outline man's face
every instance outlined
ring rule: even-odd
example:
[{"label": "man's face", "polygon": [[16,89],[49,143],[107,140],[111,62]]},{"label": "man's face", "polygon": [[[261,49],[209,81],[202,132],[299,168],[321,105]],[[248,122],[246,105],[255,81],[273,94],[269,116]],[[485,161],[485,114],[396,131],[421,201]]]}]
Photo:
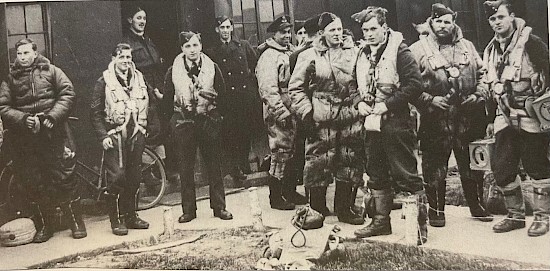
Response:
[{"label": "man's face", "polygon": [[230,21],[231,20],[226,20],[216,28],[216,32],[219,34],[221,39],[225,41],[230,39],[233,31],[233,26]]},{"label": "man's face", "polygon": [[291,41],[291,27],[289,26],[285,28],[276,32],[275,33],[273,37],[274,40],[280,45],[285,47],[289,45]]},{"label": "man's face", "polygon": [[37,52],[32,48],[32,44],[26,44],[19,46],[17,49],[17,59],[21,66],[24,67],[28,67],[32,65],[37,56]]},{"label": "man's face", "polygon": [[132,60],[132,53],[131,55],[132,50],[128,49],[129,50],[121,50],[119,54],[116,56],[112,57],[113,60],[115,65],[115,68],[122,72],[126,72],[130,67]]},{"label": "man's face", "polygon": [[194,35],[189,41],[182,45],[181,49],[187,59],[191,61],[196,61],[199,59],[201,51],[202,51],[202,45],[197,35]]},{"label": "man's face", "polygon": [[302,26],[296,33],[296,37],[298,44],[300,44],[305,41],[308,35],[307,35],[305,30]]},{"label": "man's face", "polygon": [[323,29],[321,34],[325,39],[329,47],[335,47],[342,43],[343,39],[343,29],[341,21],[339,18],[337,18]]},{"label": "man's face", "polygon": [[504,35],[510,32],[513,28],[513,24],[515,17],[514,13],[510,14],[508,10],[508,9],[505,5],[501,5],[498,9],[496,13],[489,17],[489,23],[492,28],[496,34]]},{"label": "man's face", "polygon": [[146,14],[144,10],[137,12],[133,17],[128,19],[129,24],[130,22],[131,27],[135,32],[140,33],[144,32],[146,24]]},{"label": "man's face", "polygon": [[363,22],[363,23],[361,28],[363,33],[366,44],[370,46],[375,46],[381,43],[385,40],[385,36],[387,31],[387,26],[386,24],[382,25],[380,25],[376,17],[372,17],[369,21]]},{"label": "man's face", "polygon": [[432,27],[437,37],[441,38],[445,38],[449,37],[452,33],[455,27],[455,22],[452,14],[447,14],[434,19],[432,19]]}]

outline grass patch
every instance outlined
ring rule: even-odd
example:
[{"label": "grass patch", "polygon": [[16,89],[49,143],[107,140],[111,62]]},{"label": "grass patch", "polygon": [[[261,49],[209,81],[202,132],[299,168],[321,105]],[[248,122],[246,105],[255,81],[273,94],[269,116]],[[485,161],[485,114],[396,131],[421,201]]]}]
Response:
[{"label": "grass patch", "polygon": [[320,258],[315,266],[315,270],[504,270],[527,269],[548,269],[548,266],[534,265],[496,259],[476,257],[471,257],[435,250],[397,244],[367,241],[369,242],[349,242],[345,243],[346,247],[343,251],[336,251],[329,256],[325,255]]}]

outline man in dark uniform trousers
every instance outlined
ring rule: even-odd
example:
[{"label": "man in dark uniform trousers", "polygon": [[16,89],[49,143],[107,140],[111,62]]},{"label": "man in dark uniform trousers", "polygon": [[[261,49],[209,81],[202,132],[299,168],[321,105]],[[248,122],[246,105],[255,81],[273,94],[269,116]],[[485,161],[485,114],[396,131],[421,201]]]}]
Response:
[{"label": "man in dark uniform trousers", "polygon": [[227,113],[223,121],[222,136],[222,141],[229,170],[229,174],[237,185],[241,186],[241,181],[246,179],[245,175],[251,172],[248,158],[252,139],[256,129],[261,129],[263,125],[260,113],[261,104],[257,92],[257,83],[253,73],[256,67],[257,56],[255,51],[248,41],[233,38],[233,20],[226,16],[216,18],[216,31],[220,36],[213,46],[204,51],[221,69],[226,84],[227,96]]}]

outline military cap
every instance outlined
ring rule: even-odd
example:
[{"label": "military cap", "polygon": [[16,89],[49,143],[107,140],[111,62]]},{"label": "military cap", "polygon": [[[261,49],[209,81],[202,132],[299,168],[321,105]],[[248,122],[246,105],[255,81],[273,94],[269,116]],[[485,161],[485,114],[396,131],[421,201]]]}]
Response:
[{"label": "military cap", "polygon": [[268,26],[267,31],[267,32],[271,32],[273,33],[284,29],[288,27],[291,27],[292,25],[290,22],[290,17],[288,16],[282,16],[278,18]]},{"label": "military cap", "polygon": [[380,15],[384,18],[384,22],[385,21],[385,17],[388,11],[385,8],[373,6],[370,6],[365,9],[359,12],[352,15],[351,18],[357,22],[361,24],[365,22],[370,21],[371,19]]},{"label": "military cap", "polygon": [[324,29],[325,27],[337,19],[339,18],[334,14],[329,12],[323,12],[320,16],[319,20],[318,21],[318,26],[320,30]]},{"label": "military cap", "polygon": [[228,19],[233,26],[233,20],[229,17],[225,15],[221,16],[220,16],[215,19],[216,21],[216,26],[219,26],[226,21],[227,21]]},{"label": "military cap", "polygon": [[484,4],[485,11],[487,18],[488,18],[495,14],[500,6],[503,5],[507,5],[510,10],[512,7],[512,2],[508,0],[495,0],[493,1],[485,1]]},{"label": "military cap", "polygon": [[199,39],[199,42],[201,39],[200,34],[195,33],[191,31],[184,31],[180,33],[179,34],[179,40],[180,46],[182,46],[190,40],[193,36],[197,35]]},{"label": "military cap", "polygon": [[321,15],[317,15],[309,18],[305,21],[303,26],[305,30],[308,35],[312,35],[316,33],[320,30],[318,24],[320,16]]},{"label": "military cap", "polygon": [[456,13],[452,10],[444,5],[440,3],[436,3],[432,5],[431,16],[432,19],[438,18],[445,15],[450,14],[454,17],[452,18],[456,18]]}]

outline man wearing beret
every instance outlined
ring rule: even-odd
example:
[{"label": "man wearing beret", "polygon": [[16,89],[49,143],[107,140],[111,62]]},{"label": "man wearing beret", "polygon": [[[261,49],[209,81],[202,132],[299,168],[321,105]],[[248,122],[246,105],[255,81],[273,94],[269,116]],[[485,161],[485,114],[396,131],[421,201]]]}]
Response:
[{"label": "man wearing beret", "polygon": [[313,46],[312,44],[319,31],[318,23],[320,15],[316,15],[307,19],[304,23],[302,28],[305,33],[304,39],[302,42],[302,47],[295,50],[290,56],[290,65],[291,73],[293,72],[296,65],[297,59],[299,54]]},{"label": "man wearing beret", "polygon": [[224,220],[229,220],[233,218],[232,214],[226,210],[225,197],[220,165],[220,139],[222,116],[225,112],[225,86],[222,74],[217,64],[202,52],[201,36],[192,32],[180,32],[179,37],[182,53],[175,58],[165,77],[165,92],[161,104],[162,117],[170,124],[175,142],[177,160],[181,178],[181,194],[183,215],[177,220],[181,223],[186,223],[196,218],[197,209],[194,176],[194,170],[197,148],[199,149],[204,160],[206,178],[209,184],[210,206],[213,211],[214,216]]},{"label": "man wearing beret", "polygon": [[216,18],[216,31],[220,37],[205,52],[219,67],[222,72],[226,86],[226,103],[228,107],[222,123],[222,142],[225,159],[230,175],[237,186],[242,186],[242,180],[246,179],[245,174],[251,173],[248,159],[253,135],[262,130],[261,104],[257,91],[257,84],[254,73],[257,62],[257,54],[248,41],[236,39],[233,35],[234,26],[232,19],[226,16]]},{"label": "man wearing beret", "polygon": [[483,66],[482,61],[473,44],[464,38],[461,29],[456,23],[456,13],[441,3],[432,4],[432,13],[425,23],[428,34],[420,36],[420,40],[413,44],[410,48],[419,65],[423,83],[423,91],[416,105],[421,114],[419,137],[421,150],[423,154],[422,163],[425,188],[430,208],[428,213],[430,226],[443,227],[445,223],[445,206],[446,178],[450,154],[453,150],[457,162],[464,194],[472,216],[482,221],[492,221],[492,217],[487,212],[482,205],[483,199],[483,171],[470,171],[469,162],[469,143],[485,136],[486,118],[483,95],[483,91],[477,91],[479,82],[478,77]]},{"label": "man wearing beret", "polygon": [[292,101],[291,111],[297,115],[306,134],[305,154],[306,158],[304,170],[304,185],[310,192],[310,206],[325,216],[331,214],[326,205],[326,192],[329,184],[336,180],[335,203],[335,210],[339,221],[350,224],[359,225],[364,223],[363,218],[351,210],[351,202],[352,187],[363,182],[362,177],[364,170],[364,158],[363,142],[361,134],[362,126],[361,118],[355,105],[360,99],[352,73],[358,49],[343,39],[343,29],[341,19],[332,13],[324,12],[317,21],[319,35],[313,42],[312,47],[299,54],[295,69],[290,80],[289,90]]},{"label": "man wearing beret", "polygon": [[[297,194],[294,189],[297,182],[296,178],[291,179],[288,173],[293,155],[296,132],[296,122],[289,109],[290,105],[290,99],[288,91],[288,84],[290,76],[289,56],[292,52],[291,48],[291,31],[292,25],[288,16],[281,16],[268,26],[267,31],[275,34],[259,47],[260,56],[256,70],[260,95],[264,104],[264,121],[268,131],[269,146],[271,151],[271,163],[269,171],[270,177],[269,183],[270,195],[269,194],[271,209],[292,210],[295,206],[290,199],[283,197],[283,190],[292,187],[293,192]],[[300,204],[304,204],[306,200],[303,200]]]},{"label": "man wearing beret", "polygon": [[519,161],[521,161],[528,175],[533,179],[534,199],[533,208],[534,220],[527,232],[529,236],[540,236],[546,234],[549,229],[550,201],[550,162],[547,156],[550,134],[542,131],[532,105],[534,100],[546,93],[550,78],[548,46],[538,37],[531,33],[531,27],[526,26],[526,22],[514,13],[514,7],[510,1],[488,1],[484,3],[489,23],[496,34],[485,49],[483,59],[487,71],[483,80],[489,90],[486,99],[497,106],[487,106],[493,109],[489,112],[494,118],[494,123],[488,125],[488,134],[494,134],[496,140],[495,147],[496,158],[492,165],[496,182],[503,192],[509,217],[494,225],[493,230],[498,233],[511,231],[525,227],[525,212],[522,191],[517,177]]},{"label": "man wearing beret", "polygon": [[418,245],[427,242],[427,222],[426,197],[423,188],[422,180],[417,171],[417,161],[413,151],[416,143],[415,128],[410,117],[409,103],[417,100],[421,92],[421,77],[418,66],[413,55],[403,41],[403,35],[388,28],[386,21],[387,9],[372,6],[352,16],[361,26],[366,44],[360,52],[357,61],[355,69],[358,87],[362,100],[358,104],[359,114],[365,117],[365,124],[366,172],[370,178],[367,185],[372,191],[374,202],[374,218],[367,227],[355,231],[355,235],[361,238],[382,235],[388,235],[392,233],[390,218],[393,200],[393,187],[407,194],[408,200],[416,202],[418,207]]}]

